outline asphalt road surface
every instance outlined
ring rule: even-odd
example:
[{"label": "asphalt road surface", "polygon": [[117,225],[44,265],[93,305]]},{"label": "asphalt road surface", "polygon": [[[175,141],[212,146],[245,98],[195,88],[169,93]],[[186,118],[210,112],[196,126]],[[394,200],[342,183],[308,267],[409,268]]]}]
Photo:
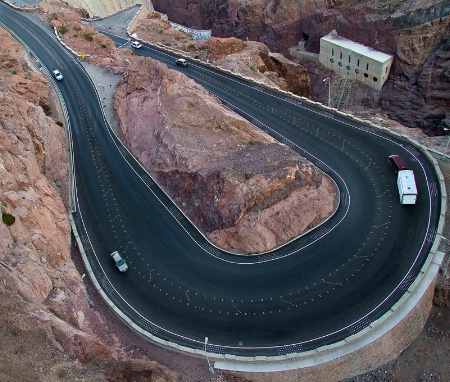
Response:
[{"label": "asphalt road surface", "polygon": [[[77,60],[64,50],[48,28],[0,3],[0,21],[15,32],[50,71],[57,67],[65,77],[56,84],[64,98],[70,121],[76,179],[76,210],[73,214],[91,265],[101,286],[118,307],[144,329],[156,336],[193,348],[203,349],[205,336],[209,339],[207,351],[241,355],[277,355],[308,350],[340,340],[363,329],[390,309],[414,280],[425,261],[435,237],[440,208],[440,193],[438,179],[427,157],[410,144],[290,98],[226,76],[193,63],[183,69],[174,65],[175,57],[144,46],[136,53],[153,57],[193,78],[237,112],[309,159],[335,180],[340,190],[340,203],[336,214],[318,229],[274,251],[252,257],[235,256],[219,250],[207,242],[123,147],[107,126],[92,83]],[[389,154],[401,154],[414,172],[419,191],[419,202],[414,206],[399,205],[395,176],[387,161]],[[115,250],[119,250],[131,268],[125,273],[118,272],[109,255]],[[113,37],[118,45],[124,45],[125,40]]]}]

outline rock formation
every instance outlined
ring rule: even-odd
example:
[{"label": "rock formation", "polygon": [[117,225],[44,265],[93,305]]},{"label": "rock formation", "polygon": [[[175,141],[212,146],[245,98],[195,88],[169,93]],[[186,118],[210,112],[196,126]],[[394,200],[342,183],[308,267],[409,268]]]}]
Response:
[{"label": "rock formation", "polygon": [[118,86],[115,98],[115,109],[121,122],[123,137],[130,150],[157,179],[180,207],[216,244],[232,251],[254,253],[270,250],[292,239],[329,216],[335,205],[336,192],[332,183],[321,171],[290,149],[257,130],[247,122],[219,104],[216,99],[190,79],[149,58],[138,57],[129,65],[127,74]]},{"label": "rock formation", "polygon": [[310,98],[311,96],[310,81],[308,73],[305,67],[285,58],[280,54],[270,52],[265,44],[252,41],[242,41],[235,38],[211,38],[202,45],[205,49],[206,53],[202,58],[223,68],[238,73],[244,77],[251,78],[261,83],[284,90],[303,97]]},{"label": "rock formation", "polygon": [[[58,125],[50,115],[57,107],[50,99],[50,87],[43,76],[30,70],[19,44],[14,41],[10,35],[1,29],[0,55],[1,59],[0,126],[0,172],[1,212],[15,217],[15,222],[9,226],[0,221],[0,271],[2,280],[0,284],[2,324],[11,319],[7,312],[11,309],[12,299],[16,301],[12,310],[16,315],[19,306],[33,314],[40,328],[53,333],[51,340],[56,347],[63,347],[77,359],[90,358],[98,354],[111,354],[110,350],[88,334],[91,328],[82,310],[88,306],[81,279],[70,259],[70,226],[67,212],[59,192],[67,190],[67,155],[64,128]],[[86,344],[83,355],[79,353],[82,347],[74,349],[71,344],[75,340]],[[18,330],[19,322],[9,321],[10,329]]]},{"label": "rock formation", "polygon": [[[415,0],[411,1],[342,0],[336,1],[312,0],[299,1],[289,0],[253,0],[244,2],[236,0],[200,1],[173,0],[169,2],[160,0],[152,0],[156,10],[168,14],[169,19],[189,26],[194,25],[199,28],[212,28],[214,37],[235,37],[263,42],[273,51],[288,55],[288,49],[302,42],[308,52],[318,53],[320,38],[334,29],[342,36],[384,52],[394,55],[394,67],[382,93],[377,97],[377,106],[392,118],[410,127],[418,127],[430,134],[442,134],[449,124],[448,103],[450,96],[450,81],[447,69],[450,65],[448,54],[448,44],[450,13],[448,1]],[[320,82],[331,74],[325,73],[313,83],[313,87],[322,87]],[[358,103],[367,101],[353,98],[348,106],[351,111]],[[315,73],[321,68],[310,66]],[[321,97],[317,99],[323,102],[325,98]]]}]

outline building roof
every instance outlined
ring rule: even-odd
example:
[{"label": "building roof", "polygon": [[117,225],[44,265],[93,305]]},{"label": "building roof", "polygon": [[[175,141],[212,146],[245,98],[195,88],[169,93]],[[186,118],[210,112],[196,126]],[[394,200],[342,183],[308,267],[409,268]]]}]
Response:
[{"label": "building roof", "polygon": [[383,63],[393,58],[393,56],[376,50],[374,49],[339,36],[335,30],[326,35],[321,38],[321,39],[355,52],[379,62]]}]

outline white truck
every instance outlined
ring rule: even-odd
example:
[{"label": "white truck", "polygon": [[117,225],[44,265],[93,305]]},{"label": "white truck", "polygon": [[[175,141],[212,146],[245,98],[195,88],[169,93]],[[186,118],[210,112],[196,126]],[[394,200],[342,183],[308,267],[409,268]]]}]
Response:
[{"label": "white truck", "polygon": [[412,170],[402,170],[398,171],[398,175],[397,182],[400,199],[400,204],[404,205],[407,204],[416,204],[417,198],[417,187],[415,181],[414,174]]}]

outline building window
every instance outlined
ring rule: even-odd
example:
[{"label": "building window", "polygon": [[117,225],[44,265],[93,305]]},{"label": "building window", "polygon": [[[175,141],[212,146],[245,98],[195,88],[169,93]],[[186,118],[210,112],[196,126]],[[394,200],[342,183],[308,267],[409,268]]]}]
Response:
[{"label": "building window", "polygon": [[385,73],[389,72],[388,71],[388,65],[385,70]]},{"label": "building window", "polygon": [[343,65],[342,62],[338,62],[338,65],[341,66]]},{"label": "building window", "polygon": [[331,63],[334,63],[334,59],[332,57],[330,60]]},{"label": "building window", "polygon": [[358,58],[357,63],[358,68],[360,64],[360,60]]},{"label": "building window", "polygon": [[367,78],[368,78],[368,74],[366,73],[364,73],[364,77]]},{"label": "building window", "polygon": [[348,59],[348,63],[352,62],[351,61],[351,55],[349,55]]},{"label": "building window", "polygon": [[376,82],[378,81],[377,77],[373,77],[373,81]]},{"label": "building window", "polygon": [[351,66],[349,65],[346,66],[347,70],[351,70]]},{"label": "building window", "polygon": [[359,74],[360,70],[359,72],[359,69],[355,69],[355,73],[358,74]]},{"label": "building window", "polygon": [[342,50],[340,53],[340,59],[342,59]]},{"label": "building window", "polygon": [[369,63],[366,63],[366,70],[370,69],[369,68]]},{"label": "building window", "polygon": [[333,57],[334,55],[334,48],[332,48],[332,53],[331,53]]}]

